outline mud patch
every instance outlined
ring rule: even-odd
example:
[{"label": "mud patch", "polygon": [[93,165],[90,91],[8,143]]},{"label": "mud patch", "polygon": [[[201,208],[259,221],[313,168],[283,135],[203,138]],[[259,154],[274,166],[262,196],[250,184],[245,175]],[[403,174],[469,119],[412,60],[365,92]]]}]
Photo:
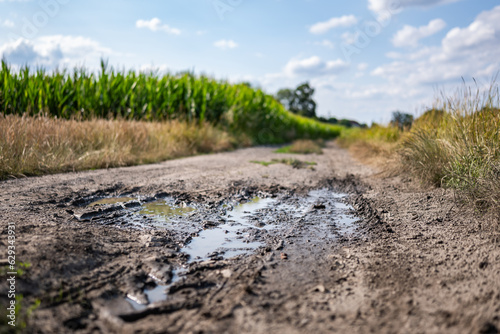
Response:
[{"label": "mud patch", "polygon": [[[272,250],[283,251],[290,247],[295,248],[293,238],[307,238],[307,242],[313,246],[326,240],[333,242],[338,239],[355,233],[355,222],[359,219],[354,216],[352,207],[345,203],[346,195],[324,188],[311,191],[306,195],[275,194],[275,198],[253,197],[250,201],[242,203],[229,199],[223,204],[215,208],[205,207],[199,204],[196,211],[190,206],[174,207],[164,200],[144,204],[137,212],[143,219],[169,220],[169,224],[160,225],[179,234],[187,226],[200,229],[192,234],[183,247],[178,252],[186,255],[184,264],[173,269],[171,279],[166,285],[156,278],[154,286],[144,289],[142,293],[129,294],[127,299],[136,311],[141,311],[167,299],[171,290],[176,291],[192,268],[205,263],[212,263],[251,254],[260,249],[266,251]],[[281,259],[288,259],[287,253],[282,253]],[[177,218],[173,224],[170,219]],[[152,210],[159,206],[161,210]],[[142,223],[143,226],[151,226],[146,223]],[[145,212],[149,216],[142,216]]]},{"label": "mud patch", "polygon": [[89,204],[88,207],[92,207],[96,206],[113,204],[126,203],[135,200],[135,198],[129,197],[114,197],[110,198],[104,198],[96,201]]}]

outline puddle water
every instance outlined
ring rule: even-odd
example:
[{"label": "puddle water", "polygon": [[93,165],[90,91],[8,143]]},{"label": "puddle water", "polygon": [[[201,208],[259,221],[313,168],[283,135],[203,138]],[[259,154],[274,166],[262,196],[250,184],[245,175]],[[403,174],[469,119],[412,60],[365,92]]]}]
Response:
[{"label": "puddle water", "polygon": [[125,203],[130,201],[135,200],[135,198],[127,197],[117,197],[115,198],[105,198],[94,202],[89,204],[88,207],[111,204]]},{"label": "puddle water", "polygon": [[152,215],[161,220],[165,222],[169,222],[171,218],[176,217],[183,216],[187,214],[196,210],[195,208],[190,207],[186,206],[182,207],[176,206],[169,203],[165,200],[162,200],[153,202],[144,204],[138,214],[145,215]]},{"label": "puddle water", "polygon": [[[230,258],[250,252],[264,245],[263,242],[249,240],[250,235],[244,230],[253,229],[260,229],[253,224],[249,222],[249,218],[258,211],[267,208],[277,200],[267,198],[263,199],[256,197],[249,202],[241,204],[235,206],[222,217],[227,222],[214,228],[203,230],[184,247],[179,251],[189,255],[188,263],[207,260],[215,254],[224,258]],[[148,205],[144,205],[141,214],[153,214],[162,216],[166,219],[170,216],[175,216],[193,211],[195,209],[189,207],[183,208],[173,207],[163,202],[159,202]],[[173,284],[180,280],[180,274],[186,270],[182,268],[178,268],[173,271],[173,277],[169,285],[163,285],[159,284],[154,288],[143,291],[147,297],[150,304],[160,301],[166,300],[167,296],[166,290]],[[126,298],[137,311],[145,309],[147,305],[141,304],[130,298]],[[224,208],[230,208],[229,205]]]},{"label": "puddle water", "polygon": [[259,247],[264,245],[263,242],[253,241],[249,240],[250,235],[244,231],[247,229],[258,229],[255,225],[249,222],[247,218],[258,211],[267,207],[277,200],[268,198],[264,199],[255,197],[252,201],[235,206],[232,211],[229,211],[223,218],[227,219],[225,223],[216,227],[216,228],[204,230],[180,251],[190,255],[189,262],[204,260],[208,260],[211,254],[217,253],[225,258],[229,258],[246,253]]},{"label": "puddle water", "polygon": [[[184,273],[187,270],[183,268],[177,268],[172,271],[173,276],[169,284],[167,285],[158,284],[155,288],[149,289],[144,290],[144,293],[147,297],[149,304],[151,304],[162,301],[166,300],[168,296],[167,293],[168,288],[181,279],[180,274]],[[131,305],[135,310],[140,311],[145,309],[149,305],[142,304],[131,298],[127,297],[126,299]]]},{"label": "puddle water", "polygon": [[[230,258],[240,255],[250,253],[265,245],[266,233],[279,233],[284,229],[293,229],[294,224],[309,225],[316,235],[333,240],[339,236],[355,233],[355,223],[358,219],[352,215],[353,208],[349,205],[345,204],[343,199],[348,195],[334,192],[325,188],[311,191],[304,197],[292,196],[279,200],[271,198],[262,198],[256,197],[246,203],[236,205],[226,204],[218,208],[204,208],[195,204],[194,207],[183,205],[176,205],[173,198],[168,198],[144,204],[136,208],[129,209],[128,222],[137,227],[147,228],[163,228],[191,233],[190,230],[198,234],[179,251],[189,255],[188,263],[207,260],[215,258]],[[150,304],[168,299],[167,292],[170,287],[181,279],[184,268],[176,268],[173,272],[173,277],[169,285],[159,284],[154,288],[143,290]],[[104,199],[93,203],[89,206],[128,202],[135,198],[122,197]],[[142,310],[147,307],[130,298],[126,298],[135,310]],[[200,226],[212,226],[200,231]]]}]

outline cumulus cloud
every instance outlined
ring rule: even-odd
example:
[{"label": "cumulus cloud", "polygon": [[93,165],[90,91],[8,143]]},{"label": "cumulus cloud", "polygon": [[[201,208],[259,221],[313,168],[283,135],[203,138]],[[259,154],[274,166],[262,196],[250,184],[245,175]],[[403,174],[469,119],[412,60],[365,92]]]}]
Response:
[{"label": "cumulus cloud", "polygon": [[324,39],[326,40],[314,42],[314,45],[322,46],[327,48],[332,49],[334,48],[334,44],[329,40],[328,40]]},{"label": "cumulus cloud", "polygon": [[400,30],[395,34],[392,40],[393,45],[397,47],[414,47],[418,46],[419,41],[424,38],[435,34],[445,28],[446,24],[442,19],[437,19],[430,21],[428,25],[417,27],[406,25]]},{"label": "cumulus cloud", "polygon": [[8,19],[3,21],[0,20],[0,25],[8,28],[11,28],[15,26],[14,22]]},{"label": "cumulus cloud", "polygon": [[347,63],[340,59],[329,61],[324,61],[317,56],[311,56],[313,57],[302,59],[291,59],[285,67],[284,72],[287,75],[292,77],[297,76],[307,76],[311,77],[331,74],[337,74],[342,72],[350,66]]},{"label": "cumulus cloud", "polygon": [[445,4],[459,1],[461,0],[369,0],[369,9],[375,12],[380,12],[385,11],[394,12],[405,8],[412,7],[428,7],[436,5]]},{"label": "cumulus cloud", "polygon": [[323,22],[319,22],[311,26],[309,30],[311,34],[323,34],[327,32],[332,29],[339,27],[349,27],[355,25],[358,21],[356,17],[352,15],[344,15],[346,16],[330,18],[330,20]]},{"label": "cumulus cloud", "polygon": [[89,38],[78,36],[74,36],[52,35],[53,36],[42,36],[33,40],[27,40],[23,38],[18,39],[0,46],[0,55],[11,64],[16,66],[29,65],[38,65],[43,66],[48,69],[52,69],[56,67],[68,67],[78,65],[97,63],[101,58],[111,54],[111,50],[103,47],[97,42]]},{"label": "cumulus cloud", "polygon": [[167,73],[169,69],[169,67],[165,64],[160,65],[148,64],[144,64],[140,66],[139,71],[139,72],[146,73]]},{"label": "cumulus cloud", "polygon": [[349,44],[355,44],[358,39],[360,35],[360,31],[357,31],[353,32],[346,32],[341,35],[341,37],[344,43]]},{"label": "cumulus cloud", "polygon": [[215,42],[214,45],[216,47],[223,50],[232,49],[238,47],[238,44],[232,40],[227,40],[223,39]]},{"label": "cumulus cloud", "polygon": [[363,71],[367,69],[369,65],[366,63],[362,63],[358,64],[357,68],[359,71]]},{"label": "cumulus cloud", "polygon": [[469,26],[462,28],[457,27],[450,30],[443,39],[440,46],[423,48],[415,52],[407,54],[397,54],[394,62],[376,68],[371,74],[386,78],[397,84],[405,83],[409,85],[434,84],[439,84],[464,77],[487,78],[493,76],[500,68],[500,27],[500,5],[491,10],[481,13]]},{"label": "cumulus cloud", "polygon": [[136,27],[139,28],[143,28],[148,29],[154,32],[160,31],[173,35],[180,35],[181,31],[177,28],[173,28],[166,24],[162,24],[161,20],[157,18],[154,18],[150,20],[138,20],[136,23]]}]

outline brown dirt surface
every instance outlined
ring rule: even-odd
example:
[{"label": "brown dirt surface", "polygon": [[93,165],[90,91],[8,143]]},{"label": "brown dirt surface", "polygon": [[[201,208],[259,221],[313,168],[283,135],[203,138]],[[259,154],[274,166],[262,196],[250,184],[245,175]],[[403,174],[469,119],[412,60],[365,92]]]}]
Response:
[{"label": "brown dirt surface", "polygon": [[[347,152],[330,143],[321,155],[287,155],[274,153],[274,148],[259,147],[212,155],[194,157],[143,166],[53,175],[0,182],[0,216],[1,222],[0,259],[7,255],[7,222],[16,225],[16,260],[32,264],[16,282],[16,290],[24,296],[23,307],[27,307],[37,299],[42,300],[25,329],[30,333],[439,333],[497,333],[500,329],[500,237],[498,221],[491,217],[484,217],[457,203],[452,192],[441,189],[421,189],[412,180],[399,176],[381,176],[378,171],[354,161]],[[256,213],[253,217],[257,223],[266,221],[273,229],[248,229],[248,237],[263,244],[253,252],[229,258],[217,254],[203,261],[192,261],[180,250],[203,231],[218,228],[224,204],[248,201],[257,195],[275,200],[275,208]],[[200,208],[193,218],[197,223],[181,228],[139,228],[128,225],[125,209],[112,204],[98,211],[85,206],[93,200],[113,196],[128,196],[146,202],[165,197]],[[160,283],[168,285],[166,298],[136,310],[126,300],[127,296],[144,297],[144,291]],[[269,161],[288,157],[318,163],[314,167],[298,168],[284,164],[264,166],[249,161]],[[351,206],[358,220],[344,229],[337,217],[339,203]],[[317,189],[327,189],[309,205],[308,192]],[[7,284],[0,285],[0,303],[7,304]],[[174,280],[175,268],[184,268],[181,280]],[[343,192],[348,197],[336,198],[333,194]]]}]

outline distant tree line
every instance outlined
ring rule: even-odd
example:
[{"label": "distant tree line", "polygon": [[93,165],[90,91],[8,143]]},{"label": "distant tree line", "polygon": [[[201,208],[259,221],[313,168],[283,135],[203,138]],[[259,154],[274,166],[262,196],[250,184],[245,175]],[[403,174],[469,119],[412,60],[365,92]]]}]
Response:
[{"label": "distant tree line", "polygon": [[327,118],[316,115],[316,107],[317,105],[313,97],[315,89],[311,87],[309,83],[305,82],[297,86],[295,89],[285,88],[278,91],[275,97],[285,108],[291,112],[305,117],[312,118],[325,123],[340,125],[350,128],[351,127],[367,127],[367,124],[362,124],[353,120],[345,119],[338,119],[334,117]]}]

